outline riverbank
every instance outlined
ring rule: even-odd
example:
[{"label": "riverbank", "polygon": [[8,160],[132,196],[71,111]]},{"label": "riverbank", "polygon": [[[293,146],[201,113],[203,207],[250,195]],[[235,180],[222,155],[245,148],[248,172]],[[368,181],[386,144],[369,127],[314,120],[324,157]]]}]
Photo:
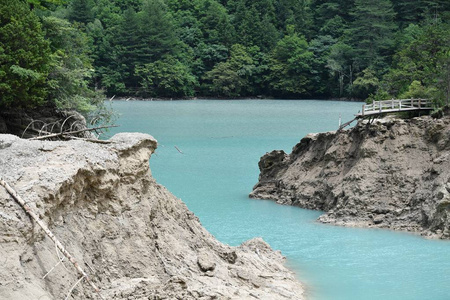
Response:
[{"label": "riverbank", "polygon": [[[286,99],[281,99],[264,96],[244,97],[231,98],[227,97],[196,97],[174,98],[162,98],[152,97],[148,98],[136,97],[116,97],[114,96],[105,100],[112,101],[179,101],[202,100],[226,100],[230,101],[237,100],[288,100],[293,101],[312,100],[309,98],[300,99],[296,98]],[[335,101],[358,102],[363,102],[363,99],[345,98],[322,98],[316,99],[313,100],[328,101]]]},{"label": "riverbank", "polygon": [[319,217],[319,222],[348,226],[383,228],[419,233],[427,237],[450,239],[450,171],[448,167],[450,162],[450,118],[447,114],[441,118],[421,117],[410,119],[386,118],[369,123],[361,120],[354,128],[348,130],[307,135],[293,148],[292,153],[287,154],[283,151],[273,151],[263,156],[259,163],[260,172],[259,180],[250,196],[254,198],[269,199],[274,200],[278,203],[325,211],[325,214]]},{"label": "riverbank", "polygon": [[[148,160],[157,147],[157,141],[148,134],[116,134],[105,145],[83,141],[51,142],[24,140],[11,135],[0,135],[0,174],[15,189],[62,243],[99,288],[104,299],[168,298],[173,299],[245,299],[249,298],[268,299],[303,299],[303,287],[295,278],[293,273],[284,267],[284,259],[280,252],[274,251],[261,239],[252,239],[237,247],[230,247],[219,242],[202,227],[197,217],[180,201],[152,178]],[[3,261],[0,276],[0,298],[13,300],[30,299],[64,299],[69,293],[73,299],[91,299],[96,294],[85,281],[75,285],[80,276],[70,263],[58,263],[58,254],[52,241],[28,218],[25,211],[0,187],[0,255]]]}]

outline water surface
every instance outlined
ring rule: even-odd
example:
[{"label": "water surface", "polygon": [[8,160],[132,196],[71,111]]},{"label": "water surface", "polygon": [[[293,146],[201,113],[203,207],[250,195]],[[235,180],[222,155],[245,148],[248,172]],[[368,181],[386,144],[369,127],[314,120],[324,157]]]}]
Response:
[{"label": "water surface", "polygon": [[450,242],[424,239],[415,235],[384,230],[345,228],[320,224],[315,221],[320,212],[278,205],[271,201],[249,199],[248,195],[257,181],[259,171],[257,165],[260,157],[270,150],[282,149],[289,153],[294,145],[307,133],[337,130],[340,114],[344,122],[352,119],[361,107],[361,103],[309,100],[294,101],[284,100],[248,100],[218,101],[197,100],[159,102],[121,101],[113,102],[113,108],[121,114],[117,122],[120,126],[109,133],[137,131],[151,134],[159,141],[159,147],[150,162],[153,176],[186,204],[200,219],[203,225],[222,242],[232,245],[237,245],[253,237],[261,237],[275,249],[279,249],[287,258],[287,263],[308,286],[309,297],[316,300],[329,299],[435,299],[450,299]]}]

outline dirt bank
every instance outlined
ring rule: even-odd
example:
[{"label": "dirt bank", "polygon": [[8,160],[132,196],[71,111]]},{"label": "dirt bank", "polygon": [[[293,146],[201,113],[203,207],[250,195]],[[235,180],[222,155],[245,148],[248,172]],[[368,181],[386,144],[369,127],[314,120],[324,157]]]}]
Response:
[{"label": "dirt bank", "polygon": [[273,151],[263,156],[259,163],[260,172],[259,180],[250,196],[256,198],[276,200],[280,204],[293,205],[305,208],[325,211],[318,221],[340,225],[376,227],[417,232],[430,237],[450,239],[450,120],[448,116],[437,119],[427,116],[407,120],[391,118],[377,120],[373,123],[359,122],[354,128],[339,132],[332,132],[306,135],[293,149],[292,154],[287,154],[283,151]]},{"label": "dirt bank", "polygon": [[[198,219],[186,206],[152,178],[148,161],[158,143],[151,136],[140,134],[118,134],[111,139],[111,144],[101,145],[78,140],[65,142],[47,142],[23,140],[11,135],[0,135],[0,173],[17,191],[40,216],[98,286],[104,299],[303,299],[303,289],[292,273],[283,266],[283,256],[260,239],[251,240],[238,247],[230,247],[220,243],[202,227]],[[66,261],[60,264],[55,245],[12,198],[0,186],[0,299],[18,300],[31,299],[64,299],[73,285],[79,278],[74,267]],[[88,284],[83,282],[76,286],[70,299],[98,299]]]}]

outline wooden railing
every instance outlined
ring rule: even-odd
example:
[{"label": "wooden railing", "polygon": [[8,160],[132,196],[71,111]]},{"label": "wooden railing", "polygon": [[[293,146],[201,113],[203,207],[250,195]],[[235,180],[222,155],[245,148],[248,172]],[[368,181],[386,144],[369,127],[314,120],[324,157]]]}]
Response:
[{"label": "wooden railing", "polygon": [[416,110],[429,110],[433,109],[432,105],[432,101],[428,99],[391,99],[393,100],[375,101],[371,104],[367,104],[362,106],[362,111],[356,115],[359,117],[363,117],[369,115],[379,114],[383,113],[396,112]]}]

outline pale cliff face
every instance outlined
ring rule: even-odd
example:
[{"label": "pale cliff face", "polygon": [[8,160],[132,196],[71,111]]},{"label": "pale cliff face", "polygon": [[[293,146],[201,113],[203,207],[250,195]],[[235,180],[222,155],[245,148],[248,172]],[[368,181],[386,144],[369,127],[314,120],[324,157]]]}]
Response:
[{"label": "pale cliff face", "polygon": [[[283,265],[283,258],[279,252],[274,252],[262,239],[254,239],[238,247],[231,247],[221,244],[202,227],[197,218],[186,206],[152,178],[148,162],[150,156],[156,148],[157,142],[150,136],[142,134],[118,134],[111,139],[111,144],[103,145],[81,141],[55,142],[26,141],[10,135],[0,135],[0,173],[40,216],[50,229],[100,288],[104,299],[245,299],[255,297],[262,299],[303,299],[303,287]],[[75,268],[67,262],[58,265],[43,279],[44,275],[58,263],[58,255],[52,242],[30,219],[19,205],[0,186],[0,299],[64,299],[78,278]],[[98,298],[87,283],[82,283],[73,290],[72,297],[76,299],[93,299]]]},{"label": "pale cliff face", "polygon": [[361,123],[348,131],[312,134],[305,137],[293,148],[293,152],[288,155],[281,151],[274,151],[263,156],[259,164],[261,172],[259,180],[250,197],[276,200],[278,203],[298,206],[311,209],[323,210],[327,212],[318,219],[322,222],[351,226],[367,226],[406,230],[440,238],[450,238],[450,117],[434,119],[428,116],[409,120],[393,119],[382,119],[371,124]]}]

